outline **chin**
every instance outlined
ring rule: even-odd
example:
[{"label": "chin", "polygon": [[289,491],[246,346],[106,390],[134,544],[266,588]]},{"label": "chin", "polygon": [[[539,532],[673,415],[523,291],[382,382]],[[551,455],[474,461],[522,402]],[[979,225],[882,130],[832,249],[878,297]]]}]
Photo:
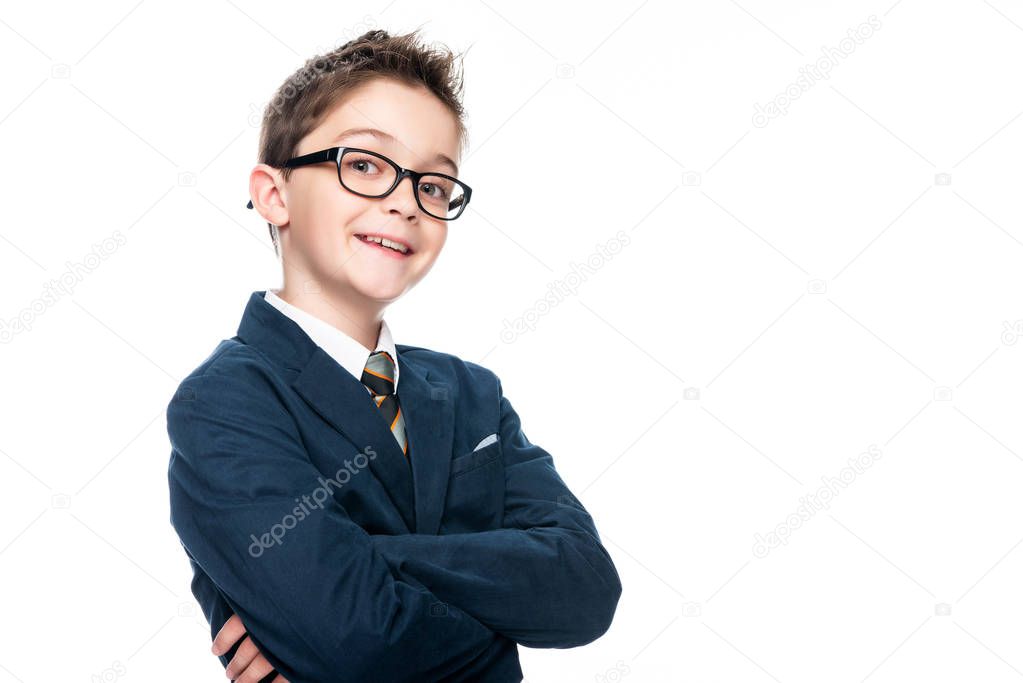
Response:
[{"label": "chin", "polygon": [[353,289],[367,299],[383,302],[391,302],[397,299],[405,293],[410,287],[404,282],[365,282],[353,283]]}]

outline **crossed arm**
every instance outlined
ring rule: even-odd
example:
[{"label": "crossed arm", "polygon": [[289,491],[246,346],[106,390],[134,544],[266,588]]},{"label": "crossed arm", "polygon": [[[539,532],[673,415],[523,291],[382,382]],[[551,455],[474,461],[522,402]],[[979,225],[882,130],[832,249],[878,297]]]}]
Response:
[{"label": "crossed arm", "polygon": [[390,536],[366,534],[333,499],[288,531],[281,544],[269,547],[258,557],[250,556],[250,535],[258,536],[294,507],[294,500],[316,488],[319,472],[310,464],[291,418],[275,402],[265,380],[254,369],[247,377],[218,373],[215,365],[204,375],[188,380],[188,400],[174,399],[168,408],[168,429],[174,449],[169,474],[173,522],[187,550],[222,591],[236,613],[214,641],[227,647],[246,630],[261,647],[243,644],[229,674],[254,663],[271,664],[288,681],[335,680],[342,671],[358,680],[368,668],[390,680],[444,676],[473,660],[500,635],[530,647],[572,647],[592,641],[608,629],[622,589],[619,578],[590,518],[556,473],[550,454],[527,440],[509,400],[501,395],[501,436],[506,475],[505,528],[485,532],[431,536],[414,534]]}]

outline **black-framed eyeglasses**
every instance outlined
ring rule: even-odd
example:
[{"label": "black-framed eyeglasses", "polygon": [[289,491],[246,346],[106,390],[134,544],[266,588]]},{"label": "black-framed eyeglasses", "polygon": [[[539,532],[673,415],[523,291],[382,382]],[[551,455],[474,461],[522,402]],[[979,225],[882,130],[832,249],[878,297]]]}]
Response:
[{"label": "black-framed eyeglasses", "polygon": [[[333,147],[290,159],[283,164],[284,168],[293,168],[327,162],[336,162],[339,181],[342,187],[356,195],[371,198],[382,198],[394,191],[405,177],[411,178],[414,186],[414,195],[419,208],[432,217],[442,220],[455,220],[461,215],[470,199],[472,190],[469,186],[452,176],[436,172],[419,172],[403,168],[386,156],[369,150],[349,147]],[[246,208],[254,208],[251,199]]]}]

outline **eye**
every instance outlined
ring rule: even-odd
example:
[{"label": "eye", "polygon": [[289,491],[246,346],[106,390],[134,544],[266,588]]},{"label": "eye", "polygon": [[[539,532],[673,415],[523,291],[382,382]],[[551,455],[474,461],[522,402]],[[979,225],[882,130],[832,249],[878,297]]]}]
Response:
[{"label": "eye", "polygon": [[372,161],[367,158],[357,158],[347,163],[347,166],[358,173],[368,174],[374,172],[379,172],[379,167]]},{"label": "eye", "polygon": [[449,193],[447,189],[436,183],[428,182],[420,185],[420,192],[432,199],[448,199]]}]

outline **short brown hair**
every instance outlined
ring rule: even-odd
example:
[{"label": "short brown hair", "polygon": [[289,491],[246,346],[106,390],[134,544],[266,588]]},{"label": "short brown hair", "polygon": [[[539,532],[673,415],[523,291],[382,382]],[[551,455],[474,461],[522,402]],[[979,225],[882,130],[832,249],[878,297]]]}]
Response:
[{"label": "short brown hair", "polygon": [[[463,79],[461,59],[444,46],[421,44],[418,28],[408,33],[393,36],[382,30],[371,30],[327,53],[311,58],[282,84],[264,110],[259,143],[258,161],[277,168],[294,156],[300,140],[319,125],[325,117],[359,87],[379,78],[391,78],[408,85],[426,87],[445,104],[455,117],[460,150],[464,150],[467,138],[464,109],[462,105]],[[275,251],[279,256],[279,242],[276,225],[268,224]],[[284,168],[281,175],[289,180],[292,169]]]}]

